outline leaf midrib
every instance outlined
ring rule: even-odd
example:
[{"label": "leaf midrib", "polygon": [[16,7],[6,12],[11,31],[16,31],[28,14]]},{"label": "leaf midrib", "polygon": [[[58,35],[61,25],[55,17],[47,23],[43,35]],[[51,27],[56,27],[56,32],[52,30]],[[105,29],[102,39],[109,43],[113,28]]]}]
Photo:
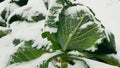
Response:
[{"label": "leaf midrib", "polygon": [[82,22],[85,17],[86,16],[83,16],[80,21],[76,27],[72,32],[71,35],[70,34],[63,48],[63,51],[65,51],[69,43],[73,36],[74,35],[81,24]]}]

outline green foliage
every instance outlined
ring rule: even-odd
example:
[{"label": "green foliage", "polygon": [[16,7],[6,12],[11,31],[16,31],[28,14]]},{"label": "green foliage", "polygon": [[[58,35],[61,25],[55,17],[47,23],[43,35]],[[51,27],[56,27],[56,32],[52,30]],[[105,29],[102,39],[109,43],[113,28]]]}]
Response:
[{"label": "green foliage", "polygon": [[44,20],[45,18],[46,17],[42,14],[38,14],[40,15],[34,16],[33,15],[32,19],[37,22],[41,20]]},{"label": "green foliage", "polygon": [[61,2],[58,6],[54,5],[49,9],[49,13],[50,13],[48,16],[48,18],[46,22],[47,22],[46,25],[47,26],[57,28],[56,22],[58,21],[56,19],[58,18],[60,11],[61,10],[63,6],[61,6]]},{"label": "green foliage", "polygon": [[[60,44],[62,49],[65,51],[66,49],[71,50],[77,50],[79,51],[84,50],[94,45],[95,47],[95,43],[98,39],[103,37],[104,35],[104,33],[103,32],[99,32],[100,27],[97,26],[101,23],[97,24],[96,24],[92,16],[88,13],[84,12],[84,10],[82,10],[77,13],[73,15],[68,15],[62,14],[62,16],[60,16],[60,21],[58,23],[58,30],[57,32],[58,36],[58,40]],[[89,22],[93,22],[93,24],[92,25],[88,25],[88,27],[84,29],[81,28],[82,25],[89,23]],[[75,17],[72,17],[73,16]]]},{"label": "green foliage", "polygon": [[[11,59],[9,63],[9,64],[20,63],[29,61],[35,59],[39,57],[43,54],[49,51],[45,50],[35,48],[37,47],[32,47],[32,44],[35,42],[31,40],[29,41],[25,41],[23,45],[17,49],[17,53],[16,51],[11,57]],[[15,44],[17,44],[19,40],[14,40]],[[15,43],[15,41],[16,41],[16,42]]]},{"label": "green foliage", "polygon": [[28,0],[11,0],[11,3],[15,3],[20,6],[23,6],[27,4],[28,2]]},{"label": "green foliage", "polygon": [[9,35],[9,31],[7,30],[0,30],[0,38],[7,35],[8,33]]},{"label": "green foliage", "polygon": [[9,23],[10,24],[16,21],[25,21],[33,23],[31,22],[37,22],[41,20],[44,20],[45,18],[46,17],[42,14],[35,15],[31,17],[32,19],[33,20],[28,20],[27,18],[22,16],[18,14],[16,14],[10,18]]},{"label": "green foliage", "polygon": [[49,62],[54,61],[56,61],[56,63],[61,63],[61,66],[57,65],[53,65],[56,67],[61,68],[68,68],[68,64],[73,65],[75,65],[75,61],[74,63],[75,60],[78,61],[84,65],[84,68],[90,68],[88,64],[86,63],[87,62],[82,59],[80,58],[82,57],[72,56],[67,53],[69,52],[63,52],[65,53],[58,54],[48,59],[47,61],[43,62],[44,63],[40,65],[40,68],[48,68]]},{"label": "green foliage", "polygon": [[100,54],[108,54],[115,53],[116,54],[117,53],[116,48],[115,44],[116,46],[114,39],[115,41],[114,36],[111,32],[108,36],[109,36],[110,42],[107,38],[103,38],[102,41],[102,43],[98,44],[97,43],[98,50],[97,50],[93,53]]},{"label": "green foliage", "polygon": [[[49,68],[49,63],[53,63],[51,62],[54,61],[61,64],[59,67],[59,65],[55,65],[53,64],[54,67],[63,68],[68,68],[69,65],[74,65],[77,63],[74,61],[79,61],[79,64],[81,64],[85,67],[83,68],[90,68],[89,64],[83,59],[82,60],[83,56],[85,58],[94,60],[112,65],[120,67],[120,63],[118,59],[115,57],[110,55],[114,53],[114,54],[118,53],[116,51],[114,36],[112,33],[106,33],[105,28],[101,23],[95,16],[94,12],[88,7],[81,4],[77,4],[73,3],[68,0],[55,0],[56,4],[49,7],[49,1],[47,0],[43,0],[47,10],[49,13],[45,15],[42,14],[36,11],[37,15],[30,16],[32,20],[28,20],[27,15],[24,18],[23,16],[19,14],[15,14],[9,19],[8,23],[9,25],[16,21],[39,22],[37,21],[45,20],[45,27],[53,28],[57,28],[57,32],[56,33],[52,33],[48,31],[47,32],[43,32],[41,36],[42,36],[43,39],[47,38],[52,44],[51,44],[50,48],[47,49],[47,45],[43,45],[40,49],[37,48],[37,44],[36,47],[31,46],[36,42],[32,39],[28,41],[19,39],[20,38],[14,39],[12,43],[18,48],[14,54],[12,54],[10,59],[8,65],[19,63],[28,62],[32,60],[34,60],[41,57],[42,55],[47,53],[51,54],[58,50],[62,52],[61,53],[53,56],[48,59],[47,59],[40,64],[39,67],[42,68]],[[82,9],[72,14],[66,13],[67,10],[72,7],[76,7],[74,6],[85,7],[87,10]],[[13,0],[10,2],[18,4],[20,6],[26,5],[28,0],[19,0]],[[10,32],[0,30],[0,38],[8,34]],[[6,15],[8,11],[5,9],[2,13],[1,15],[4,20],[6,21]],[[71,54],[73,55],[68,54],[72,51],[76,51],[82,54],[79,55]],[[31,8],[27,8],[29,9],[23,11],[23,15],[25,11],[25,13],[29,14],[29,10],[31,10]],[[5,23],[0,21],[0,26],[6,26]],[[101,39],[99,43],[97,42],[100,38]],[[96,49],[91,49],[89,48],[93,47]]]},{"label": "green foliage", "polygon": [[54,50],[59,50],[60,48],[59,44],[56,38],[56,33],[49,34],[51,33],[48,32],[44,32],[42,35],[43,38],[47,38],[48,40],[52,42],[52,44],[51,48]]},{"label": "green foliage", "polygon": [[20,39],[15,39],[14,38],[13,43],[15,46],[19,44],[21,41]]},{"label": "green foliage", "polygon": [[118,57],[117,59],[113,53],[113,55],[109,54],[94,54],[85,52],[81,52],[84,54],[84,57],[98,61],[112,65],[117,66],[119,66],[120,68],[120,63]]},{"label": "green foliage", "polygon": [[5,22],[0,22],[0,26],[5,27],[7,26]]},{"label": "green foliage", "polygon": [[7,7],[2,11],[1,16],[6,22],[9,14],[10,16],[10,10],[7,10]]},{"label": "green foliage", "polygon": [[11,17],[9,21],[9,25],[10,24],[16,21],[24,21],[24,17],[23,19],[22,16],[18,15],[15,15]]}]

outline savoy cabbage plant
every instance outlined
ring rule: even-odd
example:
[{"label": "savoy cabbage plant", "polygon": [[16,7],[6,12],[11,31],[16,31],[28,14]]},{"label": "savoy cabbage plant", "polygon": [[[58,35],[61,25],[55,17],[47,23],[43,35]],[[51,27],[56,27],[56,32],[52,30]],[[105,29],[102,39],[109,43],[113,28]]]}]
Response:
[{"label": "savoy cabbage plant", "polygon": [[[6,68],[13,65],[13,66],[17,66],[17,65],[29,62],[36,60],[40,61],[35,63],[35,68],[75,68],[74,66],[78,66],[77,68],[91,68],[85,59],[89,59],[108,64],[120,67],[120,63],[118,59],[114,57],[116,53],[117,53],[115,44],[114,35],[110,32],[107,31],[100,21],[100,20],[95,17],[95,14],[89,7],[79,3],[74,2],[77,0],[42,0],[38,1],[39,3],[38,7],[33,5],[30,1],[31,0],[8,0],[10,1],[4,0],[6,1],[2,0],[0,1],[1,3],[0,4],[8,2],[7,3],[8,5],[3,7],[0,11],[0,37],[1,41],[4,37],[13,36],[13,38],[9,40],[13,41],[11,43],[12,45],[15,49],[9,57],[9,58],[5,66],[5,68]],[[30,28],[31,28],[31,25],[36,25],[34,24],[38,25],[39,29],[38,30],[38,34],[37,38],[33,38],[29,37],[34,35],[28,35],[29,39],[24,39],[27,35],[24,35],[24,32],[20,31],[21,28],[27,32],[32,34],[32,30],[27,30],[25,30]],[[24,37],[19,35],[20,33],[22,34],[23,32]],[[19,25],[23,26],[18,29]],[[47,55],[44,58],[43,55]],[[43,59],[41,61],[40,57],[41,58]],[[39,11],[36,9],[40,9]],[[28,24],[27,25],[27,26],[24,25]],[[19,36],[20,36],[21,37],[16,37]],[[43,25],[42,27],[40,26]],[[18,35],[17,33],[18,30]],[[1,43],[0,46],[2,45]]]}]

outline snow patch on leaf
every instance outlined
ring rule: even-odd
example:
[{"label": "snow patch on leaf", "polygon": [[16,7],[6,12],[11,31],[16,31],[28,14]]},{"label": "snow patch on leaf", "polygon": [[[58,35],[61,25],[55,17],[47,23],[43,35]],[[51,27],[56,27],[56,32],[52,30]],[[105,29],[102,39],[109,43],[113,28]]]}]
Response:
[{"label": "snow patch on leaf", "polygon": [[93,45],[85,50],[93,52],[97,50],[97,48]]},{"label": "snow patch on leaf", "polygon": [[86,23],[82,25],[81,25],[80,29],[84,29],[88,27],[89,25],[93,25],[95,23],[93,22],[88,22]]},{"label": "snow patch on leaf", "polygon": [[78,6],[73,6],[69,8],[65,11],[66,15],[70,15],[68,14],[72,15],[70,14],[75,14],[81,11],[83,11],[87,13],[91,13],[89,14],[93,15],[86,6],[76,5]]}]

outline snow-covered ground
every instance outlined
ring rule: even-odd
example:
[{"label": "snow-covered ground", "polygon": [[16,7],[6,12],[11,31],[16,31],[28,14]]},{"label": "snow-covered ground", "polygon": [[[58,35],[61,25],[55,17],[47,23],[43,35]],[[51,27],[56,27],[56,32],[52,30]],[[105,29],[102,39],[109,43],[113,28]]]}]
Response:
[{"label": "snow-covered ground", "polygon": [[[118,0],[76,0],[90,7],[95,13],[97,18],[101,20],[102,24],[104,24],[106,28],[112,32],[115,36],[116,43],[117,53],[118,51],[117,56],[120,57],[120,44],[119,40],[120,42],[120,36],[119,38],[120,34],[120,30],[119,32],[120,26],[120,1]],[[14,48],[12,46],[10,47],[5,47],[7,46],[2,47],[0,46],[0,54],[2,54],[2,56],[0,56],[0,68],[3,68],[4,67],[3,62],[4,64],[7,60],[8,59],[4,60],[4,59],[8,57],[7,55],[9,55],[11,50],[9,49],[12,48],[10,49]],[[88,62],[92,68],[119,68],[114,66],[113,66],[102,63],[95,61],[90,60],[88,59],[84,59],[87,61],[88,61]],[[37,61],[36,60],[34,61],[30,61],[33,63],[28,62],[30,63],[20,65],[13,67],[14,66],[10,67],[8,68],[24,68],[22,67],[27,68],[31,68],[35,67],[30,65],[33,64]],[[12,38],[10,36],[7,38],[8,39],[4,38],[2,39],[6,39],[6,42],[11,42],[13,41],[7,40]],[[0,40],[0,45],[1,45],[3,45],[1,44],[6,45],[10,43],[3,43],[4,41]],[[3,52],[4,50],[4,54]]]}]

